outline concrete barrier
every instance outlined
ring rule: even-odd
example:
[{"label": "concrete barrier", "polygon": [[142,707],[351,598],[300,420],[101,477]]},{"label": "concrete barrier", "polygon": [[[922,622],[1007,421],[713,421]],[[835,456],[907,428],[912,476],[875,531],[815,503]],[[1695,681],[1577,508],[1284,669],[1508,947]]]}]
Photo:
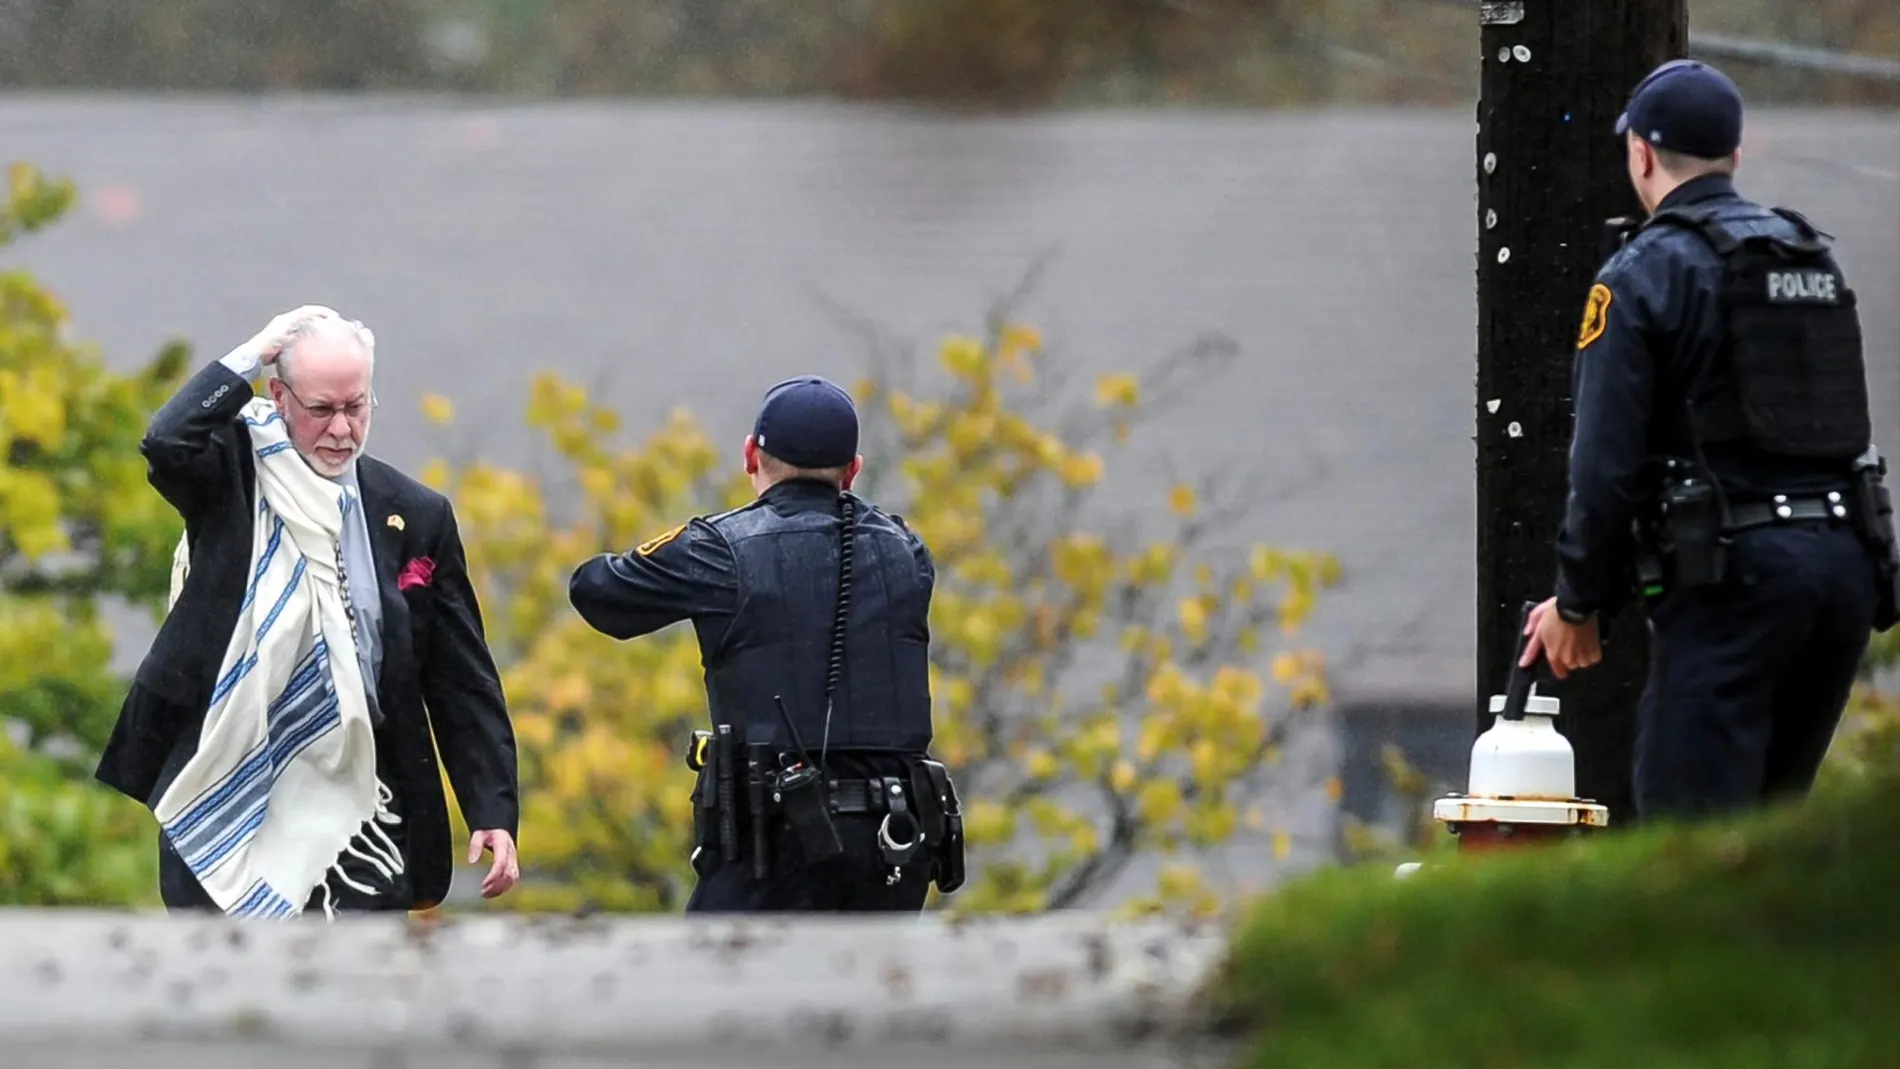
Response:
[{"label": "concrete barrier", "polygon": [[1194,995],[1224,950],[1223,930],[1164,922],[1119,922],[1084,912],[1015,919],[943,920],[602,918],[481,916],[431,920],[367,917],[270,925],[201,917],[44,910],[0,912],[0,1064],[38,1069],[227,1069],[527,1069],[713,1069],[717,1067],[968,1069],[1153,1069],[1226,1065],[1234,1052],[1212,1036],[1194,1011]]}]

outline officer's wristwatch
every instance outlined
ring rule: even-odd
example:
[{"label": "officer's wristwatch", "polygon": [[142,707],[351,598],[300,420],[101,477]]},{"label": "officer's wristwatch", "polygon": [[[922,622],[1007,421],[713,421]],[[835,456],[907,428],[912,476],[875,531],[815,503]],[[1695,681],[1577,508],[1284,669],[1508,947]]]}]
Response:
[{"label": "officer's wristwatch", "polygon": [[1565,607],[1560,604],[1555,608],[1560,618],[1571,625],[1583,625],[1593,619],[1597,615],[1593,612],[1585,612]]}]

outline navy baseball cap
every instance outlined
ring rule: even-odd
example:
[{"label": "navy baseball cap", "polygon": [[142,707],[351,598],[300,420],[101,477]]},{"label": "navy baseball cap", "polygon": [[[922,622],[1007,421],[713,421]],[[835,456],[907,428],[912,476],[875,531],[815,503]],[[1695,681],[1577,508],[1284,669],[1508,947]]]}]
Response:
[{"label": "navy baseball cap", "polygon": [[1626,108],[1617,121],[1614,132],[1620,136],[1631,131],[1652,145],[1698,158],[1719,159],[1734,153],[1740,145],[1744,106],[1738,89],[1724,73],[1699,61],[1680,59],[1665,63],[1642,80],[1632,92]]},{"label": "navy baseball cap", "polygon": [[758,448],[794,467],[809,469],[833,468],[848,465],[857,455],[859,424],[855,406],[848,392],[820,376],[800,376],[777,383],[766,394],[752,431]]}]

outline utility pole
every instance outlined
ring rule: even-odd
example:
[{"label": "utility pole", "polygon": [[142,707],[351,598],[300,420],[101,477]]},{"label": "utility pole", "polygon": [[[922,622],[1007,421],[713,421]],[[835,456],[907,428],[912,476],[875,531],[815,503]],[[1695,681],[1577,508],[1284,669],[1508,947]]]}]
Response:
[{"label": "utility pole", "polygon": [[[1605,219],[1643,214],[1627,177],[1624,144],[1612,131],[1630,91],[1655,65],[1686,54],[1686,0],[1488,0],[1480,4],[1482,62],[1477,145],[1478,224],[1477,525],[1478,654],[1481,695],[1503,692],[1524,601],[1541,601],[1553,592],[1556,540],[1568,489],[1568,449],[1572,422],[1570,374],[1587,291],[1603,257],[1601,237]],[[1630,606],[1611,620],[1602,662],[1559,684],[1544,671],[1538,690],[1562,699],[1558,726],[1575,748],[1578,793],[1610,808],[1612,828],[1634,820],[1631,767],[1637,708],[1647,666],[1646,626],[1639,607]],[[1480,703],[1477,730],[1488,730],[1492,717]]]}]

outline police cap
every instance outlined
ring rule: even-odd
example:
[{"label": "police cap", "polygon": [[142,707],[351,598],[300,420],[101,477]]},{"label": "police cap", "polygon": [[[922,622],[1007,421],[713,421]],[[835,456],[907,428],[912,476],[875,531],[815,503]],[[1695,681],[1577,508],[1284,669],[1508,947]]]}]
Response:
[{"label": "police cap", "polygon": [[1740,145],[1744,108],[1739,90],[1729,78],[1713,67],[1695,60],[1679,59],[1665,63],[1638,83],[1614,129],[1619,136],[1631,131],[1652,145],[1698,158],[1717,159],[1732,155]]},{"label": "police cap", "polygon": [[821,376],[800,376],[777,383],[766,394],[752,433],[759,449],[795,467],[809,470],[847,466],[857,455],[859,425],[854,403],[847,392]]}]

